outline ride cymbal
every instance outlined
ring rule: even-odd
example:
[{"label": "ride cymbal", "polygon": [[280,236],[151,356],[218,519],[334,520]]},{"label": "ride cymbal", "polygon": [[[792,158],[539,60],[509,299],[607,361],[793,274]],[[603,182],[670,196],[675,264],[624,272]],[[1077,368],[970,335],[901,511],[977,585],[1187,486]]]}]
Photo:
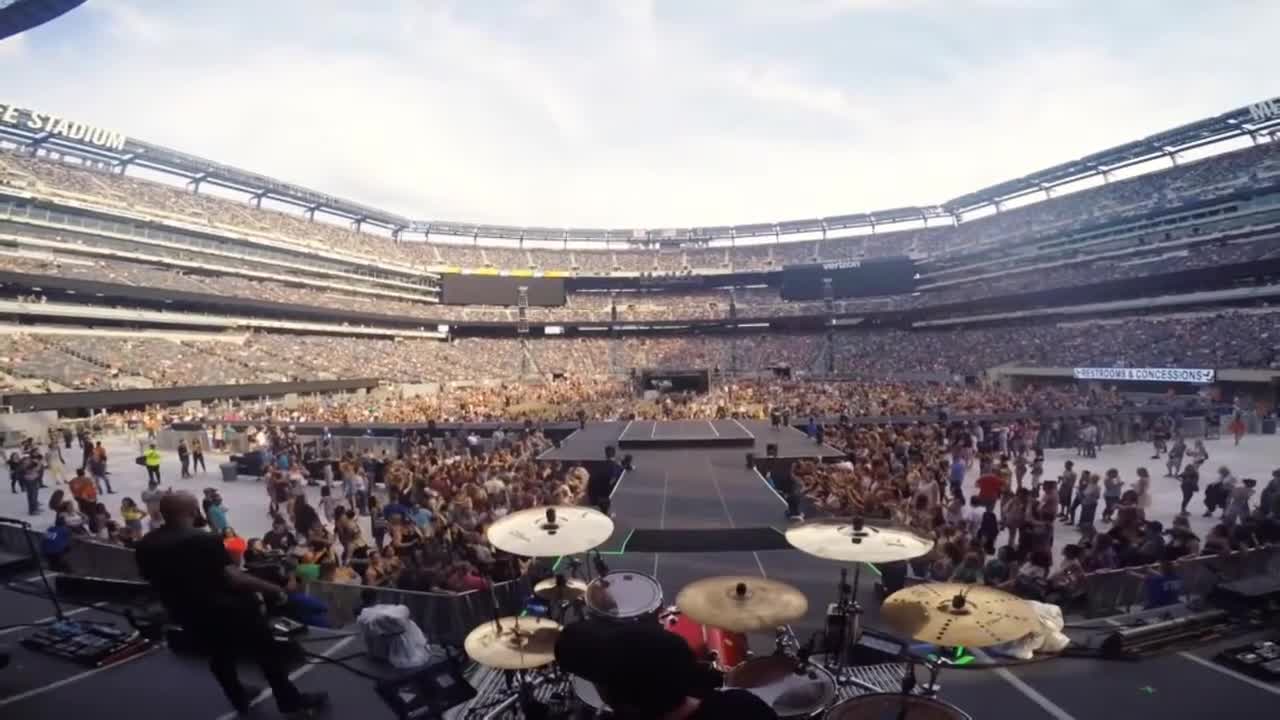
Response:
[{"label": "ride cymbal", "polygon": [[677,595],[676,605],[687,616],[699,623],[733,632],[746,632],[770,629],[802,617],[808,609],[807,599],[799,590],[788,584],[752,576],[722,576],[702,579],[685,586]]},{"label": "ride cymbal", "polygon": [[554,648],[561,631],[561,625],[546,618],[528,617],[503,617],[495,621],[488,621],[472,630],[465,639],[464,646],[467,655],[481,665],[502,670],[516,670],[537,668],[551,663],[554,659]]},{"label": "ride cymbal", "polygon": [[788,544],[807,554],[834,561],[880,563],[907,560],[925,555],[932,549],[934,542],[905,529],[870,525],[858,520],[847,522],[822,521],[806,523],[789,528],[785,533]]},{"label": "ride cymbal", "polygon": [[614,523],[608,516],[592,508],[568,506],[548,506],[529,509],[510,514],[491,524],[486,532],[489,542],[496,548],[517,555],[531,557],[552,557],[582,553],[598,546],[607,540],[613,531]]},{"label": "ride cymbal", "polygon": [[1040,626],[1036,612],[1030,603],[1006,592],[984,586],[955,583],[926,583],[905,588],[890,595],[882,604],[880,617],[897,632],[919,641],[945,646],[987,647],[1019,639],[1038,630]]}]

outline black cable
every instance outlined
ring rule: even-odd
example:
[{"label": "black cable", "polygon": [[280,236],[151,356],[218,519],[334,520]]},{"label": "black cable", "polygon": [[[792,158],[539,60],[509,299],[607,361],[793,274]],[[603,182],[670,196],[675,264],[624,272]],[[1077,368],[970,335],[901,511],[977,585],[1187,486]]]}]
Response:
[{"label": "black cable", "polygon": [[332,635],[314,636],[299,637],[294,639],[300,643],[304,643],[323,642],[333,640],[343,639],[352,637],[356,637],[360,634],[355,632]]},{"label": "black cable", "polygon": [[303,650],[304,656],[319,662],[309,662],[309,664],[331,663],[340,667],[354,674],[380,683],[384,678],[362,671],[350,666],[347,662],[350,658],[342,659],[336,659],[327,657],[317,653],[313,653]]}]

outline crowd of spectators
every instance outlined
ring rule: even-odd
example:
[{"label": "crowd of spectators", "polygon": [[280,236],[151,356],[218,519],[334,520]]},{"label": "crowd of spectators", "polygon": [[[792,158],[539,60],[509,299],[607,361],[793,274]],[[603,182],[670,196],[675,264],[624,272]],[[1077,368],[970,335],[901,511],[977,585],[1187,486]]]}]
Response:
[{"label": "crowd of spectators", "polygon": [[[1118,468],[1102,474],[1077,473],[1069,460],[1061,470],[1046,468],[1042,449],[1047,429],[1030,420],[1007,423],[918,423],[911,425],[842,425],[825,427],[825,442],[846,451],[849,459],[832,465],[800,461],[793,472],[812,514],[846,517],[853,515],[892,521],[936,542],[930,553],[909,563],[915,577],[938,582],[985,583],[1029,598],[1068,606],[1084,596],[1087,573],[1141,567],[1147,608],[1179,601],[1177,563],[1204,554],[1217,554],[1280,542],[1280,469],[1255,499],[1255,479],[1237,480],[1225,466],[1205,488],[1207,517],[1219,512],[1221,521],[1203,539],[1191,530],[1187,505],[1166,524],[1150,516],[1152,488],[1150,472],[1137,467],[1128,481]],[[1200,468],[1208,454],[1189,458],[1178,480],[1198,493]],[[1077,528],[1079,538],[1055,548],[1055,526],[1059,523]],[[976,484],[966,490],[964,478],[974,464],[979,469]],[[907,566],[885,568],[886,576],[907,574]],[[1159,420],[1147,432],[1159,432]],[[1170,475],[1178,471],[1171,458]]]},{"label": "crowd of spectators", "polygon": [[[585,490],[586,470],[534,460],[551,443],[535,429],[498,434],[483,446],[466,437],[451,436],[435,443],[415,435],[406,438],[395,455],[333,451],[327,441],[304,443],[288,429],[270,424],[253,433],[253,452],[261,454],[267,511],[272,518],[272,528],[261,536],[243,537],[236,531],[235,518],[216,488],[206,488],[197,525],[221,536],[232,557],[254,573],[275,572],[286,578],[436,592],[465,592],[521,575],[528,562],[494,549],[485,537],[488,525],[510,513],[540,505],[577,505]],[[63,459],[73,453],[69,433],[64,447],[62,432],[51,430],[47,446],[31,442],[9,460],[10,474],[27,489],[50,491],[42,504],[53,511],[53,525],[45,541],[45,552],[56,566],[76,536],[131,547],[147,532],[164,524],[158,508],[165,493],[173,490],[154,481],[136,498],[111,489],[105,451],[85,433],[80,435],[85,461]],[[198,438],[178,448],[185,478],[203,471],[203,449]],[[154,433],[161,421],[151,415],[141,432]],[[62,468],[73,464],[89,468],[66,473]],[[308,487],[319,487],[319,498],[308,497]],[[118,507],[105,496],[119,494]],[[134,416],[133,425],[145,425]]]},{"label": "crowd of spectators", "polygon": [[1026,325],[934,330],[854,329],[833,333],[831,345],[823,333],[771,333],[756,335],[681,335],[602,337],[545,337],[534,339],[461,338],[449,341],[260,333],[206,340],[142,333],[133,336],[20,333],[0,335],[0,360],[10,377],[51,383],[63,389],[106,389],[130,386],[170,386],[367,378],[403,383],[454,383],[563,375],[590,378],[622,374],[633,368],[703,368],[716,372],[760,372],[783,366],[803,375],[831,375],[880,380],[952,380],[965,376],[979,376],[992,367],[1010,364],[1033,367],[1169,367],[1227,369],[1280,369],[1280,343],[1274,310],[1254,310],[1089,321],[1054,325]]},{"label": "crowd of spectators", "polygon": [[402,242],[324,222],[311,222],[302,217],[139,178],[43,158],[7,153],[0,157],[0,170],[11,184],[29,177],[31,189],[137,212],[141,210],[182,225],[211,226],[236,233],[255,233],[302,247],[356,253],[411,267],[442,265],[481,268],[572,270],[588,273],[631,272],[682,272],[693,268],[755,270],[795,263],[908,254],[919,256],[962,253],[993,246],[1009,247],[1031,242],[1050,234],[1070,233],[1103,221],[1118,221],[1214,199],[1251,187],[1272,187],[1280,177],[1280,151],[1276,143],[1266,143],[1037,202],[948,227],[894,231],[852,237],[735,247],[640,250],[627,249],[527,248],[445,242]]}]

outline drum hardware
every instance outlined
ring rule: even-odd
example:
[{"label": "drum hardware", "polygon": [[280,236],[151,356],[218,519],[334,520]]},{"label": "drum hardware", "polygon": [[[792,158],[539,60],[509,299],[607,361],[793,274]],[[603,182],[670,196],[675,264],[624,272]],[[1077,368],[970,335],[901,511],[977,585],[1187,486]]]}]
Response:
[{"label": "drum hardware", "polygon": [[[802,649],[798,639],[790,627],[786,625],[781,625],[775,628],[775,647],[774,654],[777,655],[794,653],[799,655]],[[811,636],[808,646],[808,651],[811,655],[814,640]]]}]

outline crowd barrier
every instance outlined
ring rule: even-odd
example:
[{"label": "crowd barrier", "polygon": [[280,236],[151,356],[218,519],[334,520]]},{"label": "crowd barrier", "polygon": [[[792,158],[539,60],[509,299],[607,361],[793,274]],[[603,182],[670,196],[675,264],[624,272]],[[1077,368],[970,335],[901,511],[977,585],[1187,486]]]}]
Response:
[{"label": "crowd barrier", "polygon": [[370,587],[362,585],[310,581],[305,584],[305,592],[328,605],[330,622],[336,627],[344,626],[354,621],[362,608],[377,604],[396,604],[408,607],[412,617],[431,641],[460,646],[470,630],[494,617],[518,615],[523,609],[527,599],[532,594],[528,578],[496,584],[491,590],[466,592],[457,594],[407,591],[395,589]]},{"label": "crowd barrier", "polygon": [[[1263,574],[1280,575],[1280,546],[1267,546],[1259,548],[1216,555],[1204,555],[1178,561],[1174,566],[1183,583],[1185,599],[1188,604],[1195,605],[1202,602],[1218,584]],[[1101,617],[1128,612],[1144,600],[1143,571],[1158,567],[1154,566],[1098,571],[1086,575],[1084,592],[1085,612],[1088,617]]]}]

